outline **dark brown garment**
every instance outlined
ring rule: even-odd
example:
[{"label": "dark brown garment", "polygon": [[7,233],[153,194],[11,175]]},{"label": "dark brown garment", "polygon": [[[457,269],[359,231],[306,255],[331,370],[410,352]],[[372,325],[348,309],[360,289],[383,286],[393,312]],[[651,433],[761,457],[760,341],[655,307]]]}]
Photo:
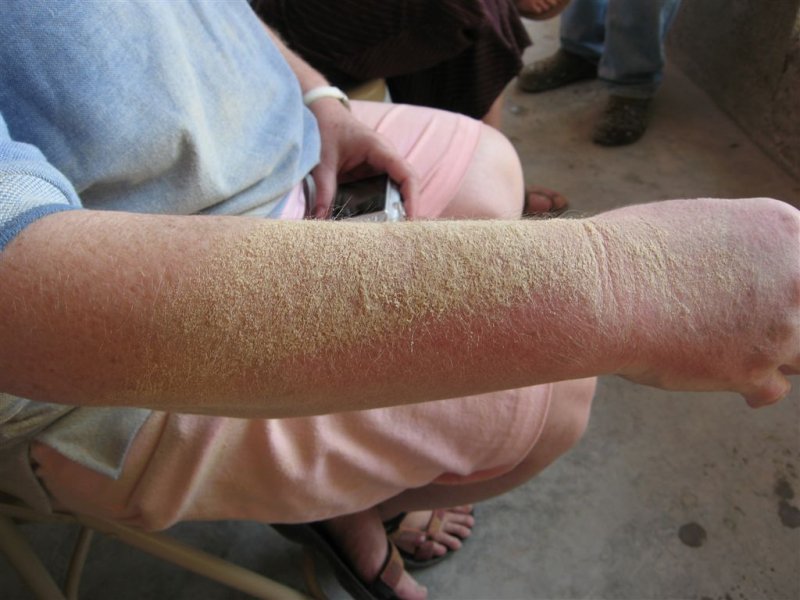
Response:
[{"label": "dark brown garment", "polygon": [[256,12],[281,35],[289,46],[336,85],[346,87],[377,78],[385,78],[393,101],[442,108],[481,118],[522,66],[521,53],[531,43],[512,0],[253,0],[251,4]]}]

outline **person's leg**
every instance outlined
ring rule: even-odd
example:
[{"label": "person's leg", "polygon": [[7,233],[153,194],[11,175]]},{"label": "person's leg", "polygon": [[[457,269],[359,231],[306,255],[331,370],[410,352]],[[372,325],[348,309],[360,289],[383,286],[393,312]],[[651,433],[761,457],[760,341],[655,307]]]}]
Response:
[{"label": "person's leg", "polygon": [[610,95],[604,112],[593,133],[593,141],[601,145],[610,146],[626,145],[637,141],[646,131],[651,100],[661,81],[665,62],[664,49],[664,38],[679,6],[679,0],[611,0],[606,23],[606,45],[598,70],[598,76],[608,83]]},{"label": "person's leg", "polygon": [[381,504],[379,508],[383,519],[402,511],[418,510],[422,507],[434,507],[473,503],[503,494],[525,483],[573,447],[580,440],[587,426],[596,384],[595,377],[581,380],[561,382],[554,385],[550,404],[544,427],[535,444],[520,463],[505,474],[473,483],[461,483],[450,481],[445,477],[427,486],[408,490]]},{"label": "person's leg", "polygon": [[480,122],[458,114],[425,108],[384,103],[353,102],[353,111],[357,117],[390,139],[399,153],[408,159],[417,171],[421,184],[418,204],[408,207],[411,218],[518,218],[522,212],[523,194],[522,171],[517,154],[510,142],[498,131]]},{"label": "person's leg", "polygon": [[[447,483],[445,477],[429,485],[408,490],[378,506],[382,520],[386,520],[398,513],[419,510],[425,507],[458,506],[458,502],[470,502],[464,506],[500,495],[524,484],[569,450],[579,441],[587,426],[596,380],[590,379],[565,382],[554,385],[550,405],[544,427],[536,443],[516,467],[503,475],[473,483]],[[469,529],[461,526],[462,521],[454,518],[452,526],[419,543],[420,550],[432,556],[439,556],[461,547],[462,540],[469,536]]]},{"label": "person's leg", "polygon": [[597,77],[597,65],[604,51],[607,0],[573,0],[561,16],[560,31],[560,47],[553,55],[525,66],[518,76],[518,87],[524,92],[537,93],[559,88],[572,83]]},{"label": "person's leg", "polygon": [[515,150],[507,138],[495,129],[484,125],[479,143],[457,193],[451,202],[437,216],[444,218],[474,218],[478,216],[485,218],[514,219],[519,218],[523,209],[524,191],[522,171]]},{"label": "person's leg", "polygon": [[[437,108],[458,112],[477,119],[483,119],[522,66],[522,54],[531,42],[526,30],[512,4],[507,0],[451,0],[446,2],[428,2],[431,14],[426,25],[418,24],[415,36],[407,38],[405,47],[395,49],[404,55],[409,67],[405,72],[387,75],[387,83],[393,101]],[[421,64],[430,55],[422,38],[427,35],[450,52],[446,56],[443,50],[435,63]]]},{"label": "person's leg", "polygon": [[[524,215],[529,216],[538,216],[547,214],[554,215],[559,214],[568,207],[568,199],[557,191],[543,186],[528,183],[525,187],[524,200]],[[502,112],[504,97],[502,93],[492,105],[489,111],[482,120],[486,124],[495,129],[502,131]]]},{"label": "person's leg", "polygon": [[[401,512],[418,511],[447,506],[465,506],[503,494],[529,481],[559,457],[575,446],[586,430],[596,383],[595,378],[555,383],[544,425],[534,444],[521,461],[514,468],[503,474],[466,484],[463,477],[441,476],[438,481],[425,486],[409,489],[382,503],[376,509],[329,520],[327,525],[335,536],[347,546],[349,556],[358,557],[357,564],[367,565],[364,573],[374,577],[380,567],[380,552],[375,553],[384,543],[384,532],[377,527],[376,520],[386,520]],[[461,543],[468,535],[473,519],[467,515],[461,515],[470,521],[454,518],[452,527],[442,529],[434,537],[428,538],[417,546],[420,551],[431,557],[440,556],[461,547]],[[404,580],[404,591],[418,590],[412,581]],[[364,535],[368,530],[372,534]]]},{"label": "person's leg", "polygon": [[[117,481],[66,458],[44,444],[34,444],[31,453],[37,474],[59,507],[121,521],[149,529],[162,529],[182,520],[246,519],[277,523],[327,520],[324,526],[362,579],[370,582],[386,557],[386,536],[377,506],[411,488],[423,487],[440,481],[471,490],[471,483],[505,475],[527,460],[531,447],[549,439],[553,420],[546,418],[552,387],[548,385],[394,408],[293,419],[251,420],[154,413],[136,437]],[[401,598],[422,598],[425,592],[405,573],[396,590]]]},{"label": "person's leg", "polygon": [[337,85],[347,87],[378,78],[385,79],[394,102],[444,109],[480,119],[522,66],[521,55],[531,40],[509,0],[396,0],[366,3],[358,0],[344,0],[334,3],[317,0],[295,0],[291,2],[260,0],[253,4],[256,11],[286,39],[290,47]]},{"label": "person's leg", "polygon": [[680,4],[680,0],[609,0],[608,10],[605,23],[605,49],[599,64],[598,76],[609,84],[612,94],[627,97],[647,98],[652,97],[662,78],[665,63],[664,38]]},{"label": "person's leg", "polygon": [[609,0],[573,0],[562,13],[560,24],[560,43],[562,48],[569,53],[583,57],[596,63],[604,53],[604,45],[606,37],[606,18]]}]

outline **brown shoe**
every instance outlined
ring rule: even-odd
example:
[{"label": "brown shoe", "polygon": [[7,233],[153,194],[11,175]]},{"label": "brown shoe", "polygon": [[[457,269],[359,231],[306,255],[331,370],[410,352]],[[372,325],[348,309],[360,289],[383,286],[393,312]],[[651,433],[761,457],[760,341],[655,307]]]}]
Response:
[{"label": "brown shoe", "polygon": [[605,146],[618,146],[630,144],[641,138],[647,127],[651,98],[631,98],[611,95],[609,99],[605,110],[593,133],[593,141],[597,144]]},{"label": "brown shoe", "polygon": [[597,67],[592,61],[559,48],[556,53],[547,58],[524,66],[518,77],[518,88],[525,92],[536,93],[558,88],[581,80],[594,79],[597,75]]}]

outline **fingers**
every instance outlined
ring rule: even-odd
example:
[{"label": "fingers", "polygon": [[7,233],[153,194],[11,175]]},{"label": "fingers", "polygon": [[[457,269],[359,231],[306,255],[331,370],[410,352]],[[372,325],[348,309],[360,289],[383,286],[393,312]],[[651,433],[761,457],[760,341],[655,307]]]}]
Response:
[{"label": "fingers", "polygon": [[398,154],[395,149],[384,142],[380,139],[371,149],[367,157],[367,162],[379,172],[386,172],[389,176],[400,188],[401,194],[407,206],[411,206],[416,202],[418,193],[418,178],[411,164]]},{"label": "fingers", "polygon": [[743,395],[748,405],[754,408],[758,408],[773,404],[787,396],[791,388],[791,385],[787,378],[780,372],[775,372],[748,390]]},{"label": "fingers", "polygon": [[332,168],[330,164],[322,160],[317,167],[312,170],[312,174],[316,188],[316,194],[314,212],[313,217],[322,219],[327,218],[331,209],[331,205],[337,184],[337,173],[335,168]]},{"label": "fingers", "polygon": [[403,198],[407,205],[415,203],[418,193],[418,178],[411,164],[403,158],[387,140],[362,124],[352,120],[346,127],[336,129],[336,135],[330,134],[323,138],[323,146],[320,158],[320,162],[312,172],[317,188],[316,218],[325,218],[329,215],[338,180],[350,180],[385,172],[399,187]]}]

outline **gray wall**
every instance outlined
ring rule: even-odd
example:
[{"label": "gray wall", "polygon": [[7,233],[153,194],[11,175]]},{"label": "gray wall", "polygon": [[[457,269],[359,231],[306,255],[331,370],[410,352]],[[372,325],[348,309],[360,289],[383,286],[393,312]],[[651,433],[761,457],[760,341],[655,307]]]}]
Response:
[{"label": "gray wall", "polygon": [[800,0],[684,0],[668,39],[668,55],[692,80],[707,92],[723,111],[730,115],[754,141],[796,177],[800,178]]}]

